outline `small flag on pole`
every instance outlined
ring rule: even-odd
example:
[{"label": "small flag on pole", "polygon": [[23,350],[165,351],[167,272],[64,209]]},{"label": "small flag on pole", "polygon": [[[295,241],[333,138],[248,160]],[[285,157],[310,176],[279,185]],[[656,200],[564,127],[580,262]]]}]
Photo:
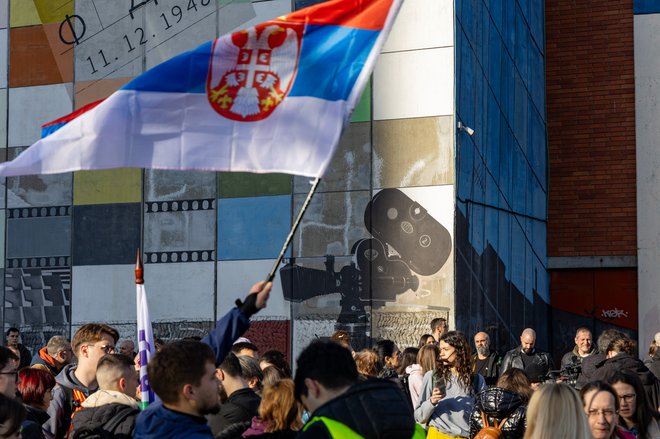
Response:
[{"label": "small flag on pole", "polygon": [[150,386],[147,370],[147,366],[149,362],[155,354],[154,341],[150,316],[147,301],[146,291],[144,286],[143,273],[143,269],[139,251],[138,249],[137,261],[135,270],[136,276],[137,318],[138,346],[139,350],[140,371],[140,377],[139,384],[141,396],[140,407],[143,410],[151,403],[155,401],[156,396]]},{"label": "small flag on pole", "polygon": [[101,102],[97,102],[43,126],[46,135],[10,162],[0,164],[0,176],[59,173],[80,170],[131,168],[220,171],[275,172],[321,177],[328,165],[341,135],[365,87],[403,0],[330,0],[210,41],[148,70]]}]

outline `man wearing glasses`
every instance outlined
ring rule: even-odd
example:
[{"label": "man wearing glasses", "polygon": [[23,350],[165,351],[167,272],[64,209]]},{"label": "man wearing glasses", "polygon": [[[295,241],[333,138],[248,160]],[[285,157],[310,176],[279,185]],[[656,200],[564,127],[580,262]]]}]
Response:
[{"label": "man wearing glasses", "polygon": [[57,439],[65,438],[69,430],[72,414],[79,410],[82,403],[88,396],[96,391],[98,387],[96,379],[97,366],[100,359],[107,354],[114,353],[116,343],[119,337],[117,330],[105,324],[92,323],[81,326],[76,332],[72,341],[72,348],[78,360],[77,364],[67,364],[56,377],[57,384],[53,390],[53,397],[47,412],[51,417],[44,425],[44,429],[53,437]]},{"label": "man wearing glasses", "polygon": [[19,358],[8,348],[0,346],[0,394],[12,399],[16,398],[16,394],[18,381],[18,374],[17,369]]}]

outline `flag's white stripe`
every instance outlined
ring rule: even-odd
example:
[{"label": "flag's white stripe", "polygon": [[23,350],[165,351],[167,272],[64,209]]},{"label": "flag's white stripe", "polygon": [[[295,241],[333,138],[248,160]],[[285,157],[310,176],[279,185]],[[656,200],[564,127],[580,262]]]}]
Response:
[{"label": "flag's white stripe", "polygon": [[235,122],[220,116],[208,105],[206,94],[167,93],[120,90],[90,112],[75,119],[55,133],[37,142],[14,161],[3,172],[6,176],[15,175],[57,173],[85,169],[105,169],[119,167],[244,171],[257,172],[280,172],[311,176],[322,175],[331,158],[333,150],[343,129],[343,121],[348,117],[345,101],[328,101],[311,97],[287,97],[270,116],[260,122]]}]

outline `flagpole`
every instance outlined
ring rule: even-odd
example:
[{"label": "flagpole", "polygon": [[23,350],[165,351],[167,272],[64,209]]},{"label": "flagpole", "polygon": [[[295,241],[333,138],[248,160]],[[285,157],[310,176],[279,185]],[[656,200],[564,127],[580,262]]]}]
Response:
[{"label": "flagpole", "polygon": [[142,285],[144,284],[143,273],[143,265],[141,259],[140,248],[137,249],[137,254],[135,270],[135,281],[136,285]]},{"label": "flagpole", "polygon": [[272,282],[276,274],[277,269],[283,258],[286,251],[289,246],[306,210],[320,182],[320,178],[316,177],[312,184],[309,192],[290,231],[280,252],[277,259],[265,280],[265,283]]}]

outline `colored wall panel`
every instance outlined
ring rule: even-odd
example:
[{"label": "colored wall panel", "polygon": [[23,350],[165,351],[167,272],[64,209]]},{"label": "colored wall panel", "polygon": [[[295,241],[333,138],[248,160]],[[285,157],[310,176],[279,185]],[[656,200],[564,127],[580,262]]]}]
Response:
[{"label": "colored wall panel", "polygon": [[[191,252],[204,253],[196,256],[197,259],[210,261],[214,259],[215,239],[215,222],[216,214],[212,200],[207,200],[208,209],[195,211],[153,212],[153,206],[157,203],[149,203],[144,218],[144,250],[146,255],[145,262],[172,262],[172,256],[175,262],[185,262],[180,259],[181,254],[172,255],[171,252]],[[164,206],[176,203],[160,203],[159,210]],[[191,253],[189,261],[193,260]],[[160,253],[169,253],[164,256]]]},{"label": "colored wall panel", "polygon": [[17,146],[29,146],[41,137],[41,125],[68,114],[72,111],[72,84],[58,84],[41,86],[13,88],[9,88],[9,128],[8,145],[12,147]]},{"label": "colored wall panel", "polygon": [[[293,253],[295,257],[308,257],[330,255],[349,255],[353,244],[359,239],[368,238],[369,234],[364,224],[364,214],[367,204],[371,198],[368,191],[353,191],[351,192],[329,193],[316,194],[312,199],[293,240]],[[294,196],[294,212],[298,212],[306,196],[301,194]]]},{"label": "colored wall panel", "polygon": [[[4,268],[5,266],[5,238],[6,234],[2,234],[0,238],[0,268]],[[6,211],[2,208],[0,211],[0,224],[5,224],[6,216]]]},{"label": "colored wall panel", "polygon": [[11,87],[21,87],[71,82],[73,78],[73,52],[58,39],[59,24],[48,24],[49,25],[12,28],[10,32],[11,45],[9,54],[10,58],[9,77],[9,83]]},{"label": "colored wall panel", "polygon": [[371,81],[366,86],[359,101],[358,102],[351,117],[351,122],[369,122],[371,119],[371,100],[372,96],[371,89]]},{"label": "colored wall panel", "polygon": [[[218,273],[217,278],[217,311],[219,317],[234,308],[236,298],[243,299],[254,284],[265,277],[271,270],[275,261],[273,258],[266,260],[236,261],[218,261],[217,266]],[[260,311],[257,317],[261,319],[290,319],[290,303],[285,301],[282,290],[282,286],[279,276],[275,277],[267,308]]]},{"label": "colored wall panel", "polygon": [[59,326],[65,326],[69,321],[71,290],[71,270],[67,267],[54,267],[50,268],[11,268],[5,269],[5,295],[4,318],[5,325],[9,325],[19,327],[29,325],[35,328],[41,328],[46,325]]},{"label": "colored wall panel", "polygon": [[444,184],[453,184],[455,179],[454,168],[454,152],[453,148],[454,138],[453,116],[446,117],[390,120],[386,121],[375,121],[373,127],[373,141],[374,145],[373,162],[373,184],[375,188],[418,186]]},{"label": "colored wall panel", "polygon": [[8,33],[7,29],[0,29],[0,88],[7,88],[7,54],[8,48],[7,39]]},{"label": "colored wall panel", "polygon": [[[71,216],[15,218],[23,209],[11,209],[9,213],[9,218],[7,222],[7,258],[9,259],[39,256],[69,256],[71,248]],[[30,210],[49,210],[46,208],[34,208]]]},{"label": "colored wall panel", "polygon": [[[6,148],[7,144],[7,89],[0,89],[0,148]],[[4,157],[2,157],[2,158],[4,162]]]},{"label": "colored wall panel", "polygon": [[277,256],[289,232],[291,223],[291,196],[273,196],[271,197],[261,197],[222,199],[218,200],[218,260],[239,259],[271,259]]},{"label": "colored wall panel", "polygon": [[389,37],[383,49],[384,53],[391,52],[453,46],[454,42],[454,29],[453,0],[407,0],[403,5],[397,17]]},{"label": "colored wall panel", "polygon": [[[372,147],[371,149],[371,123],[354,123],[348,125],[341,138],[328,169],[317,188],[316,193],[334,191],[369,190],[370,184]],[[294,176],[294,193],[308,193],[312,179],[308,177]]]},{"label": "colored wall panel", "polygon": [[153,321],[213,320],[214,292],[214,270],[215,264],[211,262],[200,262],[196,263],[176,264],[145,264],[145,283],[147,291],[151,316]]},{"label": "colored wall panel", "polygon": [[109,265],[134,263],[136,252],[140,244],[140,204],[113,204],[74,206],[73,259],[73,265]]},{"label": "colored wall panel", "polygon": [[216,198],[216,183],[217,173],[213,172],[185,171],[151,170],[145,170],[145,201],[189,200]]},{"label": "colored wall panel", "polygon": [[8,17],[9,9],[8,11],[9,0],[0,0],[0,29],[4,29],[7,28],[8,24]]},{"label": "colored wall panel", "polygon": [[[146,14],[145,34],[150,37],[146,45],[146,69],[149,69],[179,54],[193,49],[202,44],[216,37],[216,15],[213,10],[213,1],[206,8],[197,2],[198,12],[193,9],[183,10],[180,21],[177,21],[177,17],[171,14],[172,6],[165,8],[165,17],[170,17],[166,25],[163,16],[156,14]],[[167,25],[171,26],[169,30]]]},{"label": "colored wall panel", "polygon": [[[136,316],[136,294],[134,268],[135,270],[135,263],[124,265],[111,265],[77,266],[72,268],[72,281],[73,295],[71,305],[71,320],[73,325],[86,323],[91,321],[114,322],[135,322]],[[148,295],[151,289],[147,283],[146,288]],[[150,302],[155,301],[149,297]]]},{"label": "colored wall panel", "polygon": [[416,51],[384,53],[378,60],[373,77],[373,116],[375,120],[451,115],[454,111],[454,51],[453,47]]},{"label": "colored wall panel", "polygon": [[218,173],[218,197],[223,198],[246,197],[255,196],[276,195],[291,194],[291,175],[285,174],[256,174],[235,172],[237,173]]},{"label": "colored wall panel", "polygon": [[133,78],[118,78],[114,79],[106,79],[95,81],[77,81],[74,83],[75,101],[75,105],[76,109],[80,108],[90,103],[106,98],[113,93],[129,82]]},{"label": "colored wall panel", "polygon": [[41,22],[38,12],[33,0],[10,0],[10,27],[28,26],[39,25]]},{"label": "colored wall panel", "polygon": [[[7,193],[7,208],[37,207],[44,206],[65,206],[71,204],[72,192],[72,173],[65,174],[35,175],[30,176],[10,177],[6,179]],[[8,151],[8,159],[12,160],[18,153],[19,148],[10,148]]]},{"label": "colored wall panel", "polygon": [[140,169],[124,169],[118,169],[91,171],[80,171],[74,173],[73,198],[73,204],[78,205],[101,204],[116,203],[133,203],[140,202],[142,196],[141,191],[142,173]]}]

